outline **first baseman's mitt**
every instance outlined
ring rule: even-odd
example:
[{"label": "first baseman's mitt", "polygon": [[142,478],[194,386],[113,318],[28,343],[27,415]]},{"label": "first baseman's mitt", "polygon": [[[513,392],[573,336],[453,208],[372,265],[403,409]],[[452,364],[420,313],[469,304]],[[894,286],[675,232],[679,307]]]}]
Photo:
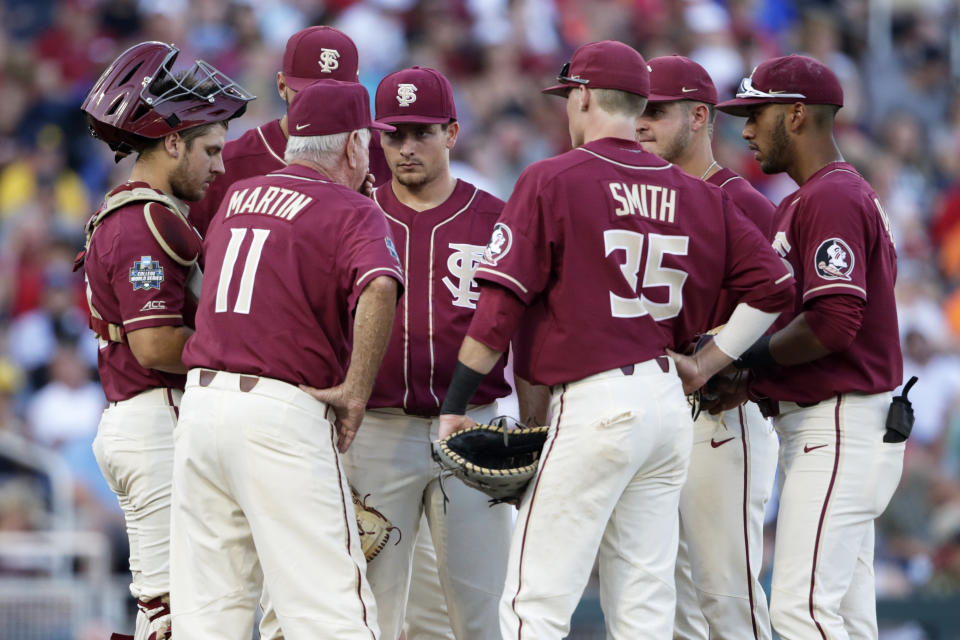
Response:
[{"label": "first baseman's mitt", "polygon": [[536,472],[541,450],[547,437],[548,427],[520,427],[508,430],[503,420],[496,424],[480,424],[457,432],[444,439],[432,443],[432,454],[444,473],[458,477],[466,484],[487,494],[493,504],[516,501],[522,496],[527,485]]},{"label": "first baseman's mitt", "polygon": [[391,532],[396,531],[398,535],[396,545],[400,540],[400,530],[389,521],[382,513],[366,504],[369,493],[361,498],[355,489],[351,485],[351,491],[361,545],[365,557],[368,563],[378,555],[390,539]]}]

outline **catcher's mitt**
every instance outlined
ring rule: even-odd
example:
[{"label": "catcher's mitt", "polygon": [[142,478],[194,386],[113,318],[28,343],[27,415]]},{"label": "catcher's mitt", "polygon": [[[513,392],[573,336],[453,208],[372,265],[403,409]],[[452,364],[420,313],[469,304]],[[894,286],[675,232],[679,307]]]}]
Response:
[{"label": "catcher's mitt", "polygon": [[365,557],[368,563],[378,555],[390,539],[391,532],[396,531],[398,536],[395,544],[399,543],[401,534],[399,528],[393,525],[382,513],[366,504],[369,493],[361,498],[355,489],[351,485],[351,491],[361,545]]},{"label": "catcher's mitt", "polygon": [[520,427],[509,430],[502,419],[498,424],[480,424],[457,432],[444,439],[432,443],[432,455],[442,469],[441,474],[454,475],[468,485],[490,496],[492,504],[515,501],[521,497],[527,485],[536,472],[541,450],[547,437],[548,427]]}]

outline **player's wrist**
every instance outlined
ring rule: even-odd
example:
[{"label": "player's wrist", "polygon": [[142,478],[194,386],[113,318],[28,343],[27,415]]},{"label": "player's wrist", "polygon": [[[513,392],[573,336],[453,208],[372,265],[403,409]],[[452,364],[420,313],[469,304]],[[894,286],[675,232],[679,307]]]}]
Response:
[{"label": "player's wrist", "polygon": [[770,369],[779,365],[771,353],[770,346],[772,335],[764,335],[751,346],[738,358],[732,364],[738,369]]},{"label": "player's wrist", "polygon": [[486,374],[477,371],[458,361],[439,414],[465,415],[469,402],[482,382]]}]

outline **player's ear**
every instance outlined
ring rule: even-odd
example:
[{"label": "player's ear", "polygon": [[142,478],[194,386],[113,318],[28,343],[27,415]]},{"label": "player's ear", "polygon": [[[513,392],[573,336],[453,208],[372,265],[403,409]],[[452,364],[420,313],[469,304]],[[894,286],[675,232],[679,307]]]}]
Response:
[{"label": "player's ear", "polygon": [[286,102],[286,92],[287,86],[285,81],[285,77],[282,71],[278,71],[276,80],[277,88],[280,97]]},{"label": "player's ear", "polygon": [[575,99],[579,99],[579,111],[587,111],[589,107],[591,97],[590,90],[580,84],[574,91],[578,93]]},{"label": "player's ear", "polygon": [[706,104],[697,102],[693,104],[693,106],[690,112],[691,118],[691,125],[694,130],[698,130],[705,127],[709,124],[710,115],[709,110]]},{"label": "player's ear", "polygon": [[796,102],[790,106],[786,119],[790,130],[794,132],[798,131],[807,121],[811,114],[804,103]]},{"label": "player's ear", "polygon": [[170,157],[177,159],[179,157],[181,150],[182,136],[177,132],[166,135],[164,138],[164,148]]},{"label": "player's ear", "polygon": [[447,126],[445,133],[446,137],[445,147],[452,150],[456,143],[459,131],[459,125],[457,121],[451,121]]}]

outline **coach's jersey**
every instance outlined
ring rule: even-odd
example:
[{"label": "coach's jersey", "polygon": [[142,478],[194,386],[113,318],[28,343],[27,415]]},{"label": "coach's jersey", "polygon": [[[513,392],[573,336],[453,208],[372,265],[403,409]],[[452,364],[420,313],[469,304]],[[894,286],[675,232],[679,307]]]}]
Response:
[{"label": "coach's jersey", "polygon": [[874,191],[849,163],[835,162],[818,171],[795,192],[783,200],[776,211],[773,247],[789,266],[796,279],[797,296],[793,312],[783,314],[774,325],[774,331],[784,327],[803,310],[805,304],[821,296],[852,295],[865,301],[862,325],[849,348],[814,361],[780,369],[768,379],[758,381],[754,387],[761,394],[775,399],[799,402],[817,402],[843,392],[879,393],[892,390],[900,384],[902,377],[902,359],[894,294],[897,265],[897,257],[888,219]]},{"label": "coach's jersey", "polygon": [[[284,156],[287,142],[278,119],[247,131],[238,138],[227,143],[223,149],[224,174],[217,177],[209,187],[203,200],[190,206],[190,220],[200,233],[204,236],[226,193],[235,182],[266,174],[286,167]],[[370,172],[375,175],[377,185],[392,177],[380,144],[379,134],[375,132],[371,137],[370,150]]]},{"label": "coach's jersey", "polygon": [[[473,277],[492,230],[503,208],[503,201],[460,179],[452,195],[439,207],[419,212],[400,203],[389,184],[379,188],[373,196],[387,216],[405,274],[405,291],[398,308],[390,341],[368,407],[399,407],[414,415],[437,416],[453,374],[459,348],[470,324],[480,291]],[[484,380],[473,399],[475,404],[486,404],[511,393],[504,377],[505,355]]]},{"label": "coach's jersey", "polygon": [[197,320],[197,330],[184,347],[185,365],[257,375],[324,388],[341,383],[346,373],[354,307],[366,284],[380,275],[403,281],[400,265],[384,215],[370,199],[303,166],[292,165],[268,175],[239,182],[228,192],[205,240],[206,268]]},{"label": "coach's jersey", "polygon": [[[104,219],[92,236],[83,262],[91,304],[107,322],[122,326],[126,333],[150,327],[192,325],[195,311],[193,300],[186,295],[185,284],[190,269],[173,260],[159,244],[147,224],[144,208],[149,207],[154,220],[173,215],[163,204],[138,202],[117,210]],[[185,376],[145,368],[140,365],[126,341],[116,342],[101,339],[98,357],[98,370],[107,400],[112,402],[128,399],[145,390],[162,387],[183,389]],[[148,184],[141,182],[129,182],[112,191],[108,196],[139,187],[150,188]]]},{"label": "coach's jersey", "polygon": [[[723,189],[730,197],[734,204],[749,220],[753,222],[766,238],[770,240],[772,233],[775,207],[767,198],[753,187],[750,183],[728,168],[722,168],[705,181]],[[706,329],[712,329],[724,323],[728,320],[739,300],[727,290],[722,290],[715,308]]]},{"label": "coach's jersey", "polygon": [[637,142],[608,138],[594,141],[559,156],[533,164],[523,172],[493,233],[475,278],[508,287],[527,305],[517,339],[515,365],[517,374],[539,384],[556,384],[580,379],[595,373],[648,360],[675,346],[673,336],[692,332],[706,324],[721,287],[728,287],[745,301],[765,311],[776,311],[789,304],[792,280],[757,228],[743,217],[723,191],[687,174],[642,149]]}]

